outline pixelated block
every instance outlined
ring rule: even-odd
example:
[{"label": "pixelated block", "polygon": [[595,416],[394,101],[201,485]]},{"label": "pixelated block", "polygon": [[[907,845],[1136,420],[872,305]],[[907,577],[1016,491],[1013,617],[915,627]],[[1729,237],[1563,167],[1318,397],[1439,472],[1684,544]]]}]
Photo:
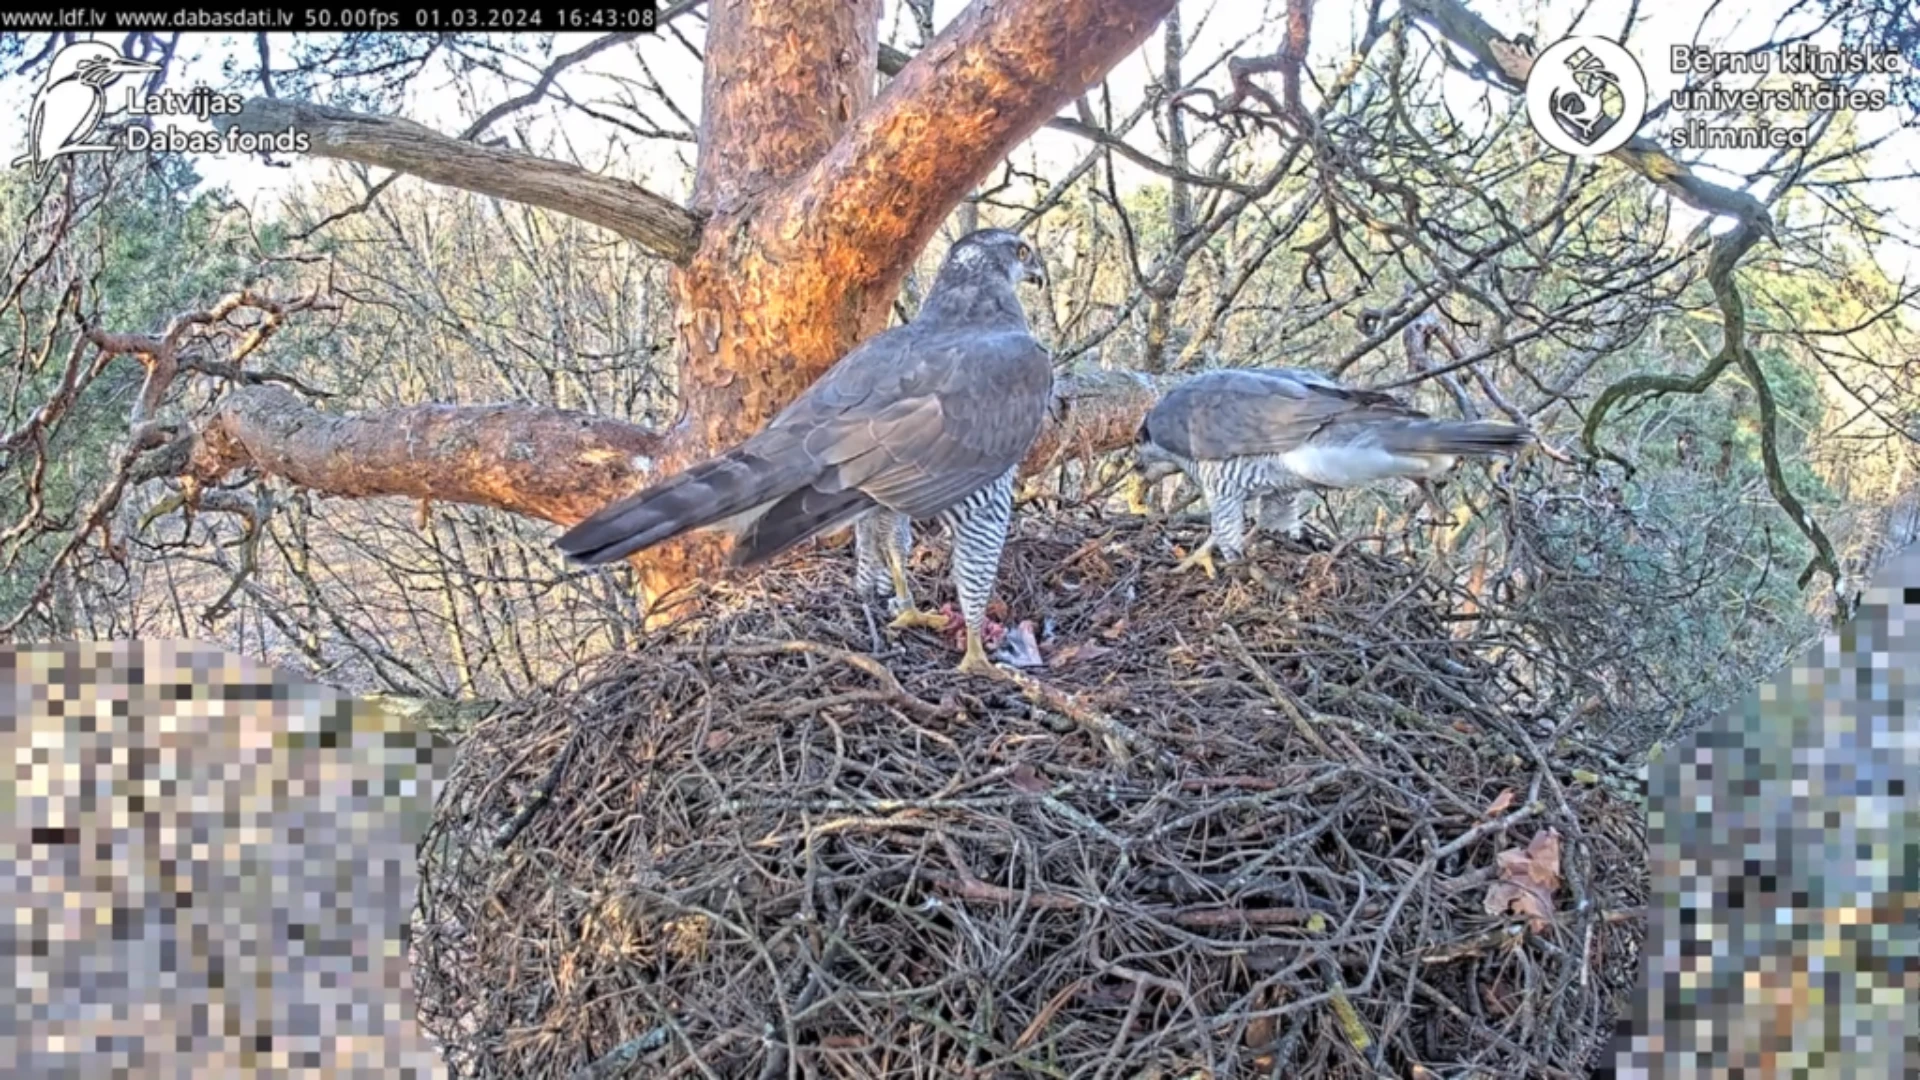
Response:
[{"label": "pixelated block", "polygon": [[1733,712],[1702,731],[1649,771],[1649,831],[1654,894],[1647,947],[1648,984],[1628,1043],[1615,1058],[1615,1076],[1672,1080],[1697,1078],[1892,1077],[1920,1075],[1920,546],[1888,560],[1849,628],[1826,639]]},{"label": "pixelated block", "polygon": [[0,836],[7,854],[0,940],[14,970],[0,1014],[0,1059],[8,1076],[53,1078],[270,1076],[419,1077],[445,1075],[431,1042],[417,1028],[408,970],[408,926],[417,892],[416,843],[428,822],[445,752],[403,715],[214,648],[190,643],[136,642],[0,649]]}]

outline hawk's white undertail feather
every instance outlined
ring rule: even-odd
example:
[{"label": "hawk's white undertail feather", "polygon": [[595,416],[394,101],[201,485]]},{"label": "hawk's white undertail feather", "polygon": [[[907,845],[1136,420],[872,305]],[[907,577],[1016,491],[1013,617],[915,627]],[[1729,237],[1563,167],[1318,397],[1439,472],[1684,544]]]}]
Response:
[{"label": "hawk's white undertail feather", "polygon": [[737,537],[748,529],[758,518],[762,516],[774,505],[777,500],[768,500],[727,518],[712,523],[707,529],[711,531],[720,532]]},{"label": "hawk's white undertail feather", "polygon": [[1419,479],[1437,477],[1452,468],[1456,460],[1454,456],[1395,453],[1378,446],[1311,444],[1277,456],[1283,468],[1311,484],[1335,488],[1357,487],[1395,478]]}]

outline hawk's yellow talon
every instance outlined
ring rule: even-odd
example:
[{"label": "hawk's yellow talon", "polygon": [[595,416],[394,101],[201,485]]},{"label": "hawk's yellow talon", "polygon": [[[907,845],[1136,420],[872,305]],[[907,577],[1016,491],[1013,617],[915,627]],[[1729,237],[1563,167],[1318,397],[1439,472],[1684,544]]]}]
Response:
[{"label": "hawk's yellow talon", "polygon": [[888,625],[889,629],[897,630],[915,627],[944,628],[947,622],[945,618],[936,614],[919,611],[905,571],[905,553],[890,544],[886,551],[889,573],[893,592],[890,607],[895,613],[895,617]]},{"label": "hawk's yellow talon", "polygon": [[1147,498],[1148,483],[1146,478],[1136,473],[1129,477],[1126,487],[1126,503],[1130,512],[1140,517],[1150,517],[1152,510]]},{"label": "hawk's yellow talon", "polygon": [[923,628],[937,630],[943,629],[949,625],[949,617],[940,613],[923,611],[913,607],[908,607],[898,613],[888,625],[888,629],[899,630],[914,628]]},{"label": "hawk's yellow talon", "polygon": [[1003,673],[987,656],[981,641],[976,634],[968,632],[966,650],[955,670],[961,673],[985,676],[998,677]]},{"label": "hawk's yellow talon", "polygon": [[1176,572],[1185,572],[1197,566],[1202,569],[1209,580],[1216,579],[1218,574],[1214,560],[1212,544],[1210,540],[1175,566]]}]

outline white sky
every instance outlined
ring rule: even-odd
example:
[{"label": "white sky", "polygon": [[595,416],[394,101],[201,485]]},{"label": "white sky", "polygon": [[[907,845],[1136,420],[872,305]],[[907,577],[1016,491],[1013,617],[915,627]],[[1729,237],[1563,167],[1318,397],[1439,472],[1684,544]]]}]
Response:
[{"label": "white sky", "polygon": [[[1640,13],[1627,41],[1648,78],[1650,104],[1664,101],[1686,78],[1669,70],[1668,47],[1691,41],[1744,49],[1768,40],[1778,14],[1791,0],[1712,4],[1712,0],[1667,0],[1635,4],[1634,0],[1473,0],[1471,7],[1501,31],[1530,33],[1541,47],[1572,31],[1618,37],[1630,8]],[[687,143],[640,143],[572,110],[538,107],[495,127],[494,136],[524,130],[536,147],[550,139],[564,140],[593,168],[610,167],[671,195],[681,196],[679,156],[691,153]],[[1240,38],[1252,37],[1240,50],[1244,55],[1272,51],[1280,38],[1284,0],[1184,0],[1183,13],[1193,46],[1188,64],[1204,64]],[[455,133],[479,111],[519,90],[486,73],[457,76],[439,69],[416,81],[405,115],[438,130]],[[201,156],[197,164],[211,183],[226,184],[239,199],[264,210],[292,185],[302,185],[335,166],[312,158],[281,168],[242,158]],[[1365,0],[1321,0],[1315,10],[1311,72],[1326,78],[1346,60],[1364,17]],[[698,115],[700,75],[697,62],[680,44],[664,34],[640,45],[655,74],[689,116]],[[578,100],[611,102],[625,94],[624,81],[636,76],[629,53],[617,48],[564,76],[559,84]],[[1116,113],[1129,112],[1162,56],[1158,35],[1145,48],[1121,63],[1109,77]],[[189,60],[169,86],[187,89],[216,74],[233,47],[216,34],[195,41],[190,34],[179,51]],[[1069,135],[1044,130],[1015,156],[1055,174],[1086,149]],[[1765,157],[1765,151],[1711,151],[1700,157],[1684,153],[1709,179],[1739,185]],[[1920,130],[1902,130],[1876,157],[1872,171],[1879,176],[1920,170]],[[1444,75],[1442,91],[1463,120],[1486,115],[1489,89],[1459,72]],[[1908,182],[1869,193],[1873,201],[1891,203],[1909,235],[1920,233],[1920,183]],[[20,76],[0,76],[0,115],[25,116],[35,85]],[[1877,254],[1897,277],[1910,266],[1920,270],[1920,252],[1889,243]],[[1898,113],[1891,109],[1858,116],[1863,137],[1871,138],[1898,127]],[[24,125],[0,127],[0,162],[11,162],[20,152]],[[962,9],[966,0],[935,0],[936,25],[944,25]],[[898,24],[910,44],[912,32],[890,0],[882,39]],[[570,52],[596,35],[560,35],[554,53]],[[1158,150],[1150,125],[1142,124],[1131,141],[1150,152]],[[1659,138],[1676,119],[1671,115],[1642,132]],[[1510,105],[1505,91],[1491,91],[1495,116]],[[1683,228],[1698,219],[1682,206],[1675,215]],[[697,35],[700,21],[688,18],[681,25]],[[1207,85],[1226,87],[1223,69]],[[1155,179],[1145,171],[1134,171],[1135,183]],[[252,61],[250,41],[236,60]],[[664,110],[655,108],[655,119],[672,122]],[[1752,78],[1734,77],[1729,85],[1747,85]],[[1703,31],[1700,17],[1715,12]]]}]

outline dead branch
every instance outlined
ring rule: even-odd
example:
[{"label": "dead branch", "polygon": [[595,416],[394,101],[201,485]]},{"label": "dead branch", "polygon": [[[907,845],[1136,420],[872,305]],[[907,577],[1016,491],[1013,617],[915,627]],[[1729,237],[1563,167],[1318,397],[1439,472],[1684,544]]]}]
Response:
[{"label": "dead branch", "polygon": [[250,99],[241,113],[215,117],[216,128],[268,134],[291,129],[307,133],[312,154],[407,173],[434,183],[549,209],[607,228],[677,263],[686,261],[694,251],[701,222],[697,215],[629,181],[591,174],[579,166],[445,136],[406,119],[362,114],[339,108],[275,98]]}]

